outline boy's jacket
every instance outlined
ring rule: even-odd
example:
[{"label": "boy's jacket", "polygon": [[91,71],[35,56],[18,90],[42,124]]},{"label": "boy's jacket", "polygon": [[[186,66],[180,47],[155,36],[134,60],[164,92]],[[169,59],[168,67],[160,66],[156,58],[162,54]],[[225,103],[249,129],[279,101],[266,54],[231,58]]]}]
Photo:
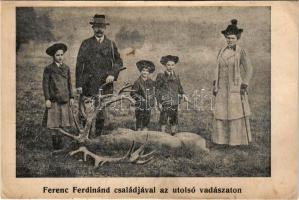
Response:
[{"label": "boy's jacket", "polygon": [[136,100],[136,104],[135,105],[138,110],[138,108],[143,109],[149,109],[153,107],[154,107],[155,101],[155,83],[152,79],[144,80],[140,77],[133,83],[132,90],[136,90],[131,92],[131,96]]},{"label": "boy's jacket", "polygon": [[183,88],[180,81],[179,76],[174,73],[172,74],[174,75],[170,75],[165,71],[164,73],[160,73],[157,75],[156,82],[156,94],[158,103],[162,104],[163,105],[168,104],[173,105],[177,105],[180,103],[181,95],[184,94]]},{"label": "boy's jacket", "polygon": [[50,100],[53,102],[61,103],[65,103],[69,101],[69,99],[73,97],[72,90],[70,71],[68,66],[64,64],[60,67],[57,66],[57,64],[53,62],[53,63],[47,66],[44,71],[43,78],[43,87],[44,95],[46,100]]}]

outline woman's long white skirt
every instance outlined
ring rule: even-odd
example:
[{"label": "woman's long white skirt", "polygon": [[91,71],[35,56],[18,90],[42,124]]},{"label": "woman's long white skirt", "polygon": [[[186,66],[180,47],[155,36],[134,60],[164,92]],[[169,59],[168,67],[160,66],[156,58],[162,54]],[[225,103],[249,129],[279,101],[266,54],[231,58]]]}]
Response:
[{"label": "woman's long white skirt", "polygon": [[217,144],[239,145],[247,145],[252,141],[252,137],[250,127],[249,117],[242,118],[233,120],[223,120],[215,119],[214,124],[214,129],[212,135],[212,141]]}]

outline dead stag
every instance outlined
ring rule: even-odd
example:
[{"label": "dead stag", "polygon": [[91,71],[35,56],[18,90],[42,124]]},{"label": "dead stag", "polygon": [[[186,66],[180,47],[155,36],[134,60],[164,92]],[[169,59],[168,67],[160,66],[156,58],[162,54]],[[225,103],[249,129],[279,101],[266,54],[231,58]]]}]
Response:
[{"label": "dead stag", "polygon": [[[95,121],[97,114],[101,111],[108,107],[113,103],[124,100],[126,100],[132,103],[135,103],[135,100],[128,95],[124,94],[131,92],[132,84],[126,83],[117,93],[113,94],[109,94],[103,95],[99,94],[94,97],[89,97],[82,99],[83,105],[80,109],[82,115],[86,121],[85,126],[81,127],[74,112],[72,108],[71,109],[72,114],[74,121],[75,126],[78,132],[77,136],[61,128],[52,128],[57,130],[64,135],[74,140],[79,143],[80,147],[76,150],[70,152],[69,155],[73,156],[74,155],[79,153],[83,153],[83,160],[86,161],[88,156],[92,157],[95,160],[94,167],[101,166],[106,163],[117,163],[119,162],[124,163],[145,164],[149,162],[154,159],[154,150],[144,155],[144,150],[147,143],[147,136],[145,143],[140,146],[137,150],[134,150],[135,146],[134,140],[130,149],[124,156],[120,157],[115,157],[101,156],[94,153],[88,150],[86,146],[89,144],[97,144],[96,140],[91,139],[90,136],[91,131],[94,129]],[[98,102],[96,106],[96,101]]]}]

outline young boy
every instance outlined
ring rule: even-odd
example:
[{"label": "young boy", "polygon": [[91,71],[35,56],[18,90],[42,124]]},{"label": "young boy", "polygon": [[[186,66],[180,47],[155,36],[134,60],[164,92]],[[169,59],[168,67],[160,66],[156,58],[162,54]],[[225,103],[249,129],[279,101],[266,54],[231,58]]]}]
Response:
[{"label": "young boy", "polygon": [[[46,53],[53,58],[53,62],[45,68],[43,76],[43,91],[44,93],[46,110],[43,121],[43,125],[49,129],[54,128],[70,127],[73,123],[72,118],[70,110],[70,105],[72,105],[74,100],[73,99],[71,80],[70,70],[68,66],[63,63],[63,58],[64,54],[67,50],[67,46],[62,43],[57,43],[47,48]],[[61,135],[54,130],[51,131],[52,137],[52,143],[54,151],[56,151],[62,148],[62,144]]]},{"label": "young boy", "polygon": [[159,122],[161,126],[161,132],[165,132],[168,119],[171,126],[171,134],[174,135],[176,131],[178,122],[178,106],[182,97],[184,101],[188,101],[187,97],[184,93],[183,88],[180,81],[179,76],[175,74],[175,66],[179,60],[179,57],[170,55],[161,57],[160,63],[165,67],[165,72],[157,74],[156,83],[156,89],[157,101],[161,108],[160,118]]},{"label": "young boy", "polygon": [[136,105],[135,103],[136,109],[135,108],[136,124],[136,129],[139,131],[144,131],[148,130],[148,126],[150,122],[151,110],[154,106],[155,102],[155,82],[148,76],[155,71],[155,66],[152,61],[145,60],[141,60],[136,63],[137,67],[141,73],[139,77],[134,83],[132,87],[132,90],[131,95],[136,101]]}]

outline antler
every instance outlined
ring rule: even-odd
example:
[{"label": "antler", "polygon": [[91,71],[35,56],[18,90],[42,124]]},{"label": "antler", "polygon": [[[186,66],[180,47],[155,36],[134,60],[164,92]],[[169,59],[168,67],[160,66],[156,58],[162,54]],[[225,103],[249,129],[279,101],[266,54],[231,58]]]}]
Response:
[{"label": "antler", "polygon": [[130,149],[127,153],[125,157],[126,158],[127,158],[130,163],[143,164],[147,163],[154,159],[154,156],[150,156],[156,151],[151,151],[150,153],[144,154],[144,150],[146,143],[145,143],[136,150],[134,151],[135,144],[134,140]]},{"label": "antler", "polygon": [[134,90],[125,90],[127,89],[133,86],[131,85],[133,84],[128,83],[124,83],[126,84],[119,90],[118,95],[121,95],[119,94],[126,92],[130,92]]},{"label": "antler", "polygon": [[145,164],[149,162],[155,158],[151,155],[155,153],[155,151],[152,151],[146,154],[144,154],[144,150],[146,143],[145,143],[136,150],[134,152],[134,148],[135,144],[133,140],[132,145],[128,152],[127,152],[125,156],[121,157],[117,157],[113,158],[114,157],[108,157],[97,155],[88,150],[87,148],[83,146],[76,150],[69,153],[72,156],[79,153],[83,153],[83,160],[86,161],[88,156],[92,157],[95,161],[94,163],[94,167],[102,166],[106,163],[117,163],[119,162],[126,163]]},{"label": "antler", "polygon": [[[132,103],[135,103],[135,100],[128,95],[123,95],[123,93],[134,91],[135,90],[128,90],[128,88],[132,87],[132,84],[128,83],[124,83],[126,84],[115,94],[107,94],[103,95],[101,94],[97,95],[93,98],[90,98],[85,100],[84,103],[85,105],[85,101],[88,102],[90,102],[89,106],[89,110],[92,112],[95,112],[96,115],[99,110],[102,110],[107,107],[113,103],[118,101],[127,100]],[[83,116],[86,120],[88,117],[86,111],[83,110],[81,105],[81,111],[83,115]],[[95,103],[95,99],[94,98],[97,98],[99,102],[100,103],[96,106],[98,107],[94,107]]]},{"label": "antler", "polygon": [[76,117],[73,111],[73,107],[71,106],[70,108],[71,114],[73,118],[75,125],[76,128],[81,134],[82,130],[80,127]]},{"label": "antler", "polygon": [[[82,115],[86,120],[85,127],[81,128],[74,113],[72,106],[71,109],[71,114],[74,120],[75,126],[79,133],[79,135],[76,135],[69,133],[61,128],[54,128],[52,129],[57,130],[61,133],[81,143],[83,143],[89,141],[89,137],[90,131],[91,131],[94,124],[94,122],[99,111],[104,109],[112,104],[112,103],[124,100],[127,100],[132,103],[136,103],[134,99],[127,95],[125,95],[121,94],[128,91],[126,90],[132,86],[130,83],[127,83],[115,94],[98,95],[94,97],[87,97],[83,99],[82,100],[83,105],[80,106],[80,111]],[[97,106],[95,106],[96,99],[97,97],[99,102]]]},{"label": "antler", "polygon": [[90,142],[89,141],[91,140],[88,138],[88,134],[86,137],[86,133],[85,135],[83,130],[80,134],[79,132],[79,135],[74,135],[69,133],[61,128],[50,128],[50,129],[59,131],[61,133],[64,135],[77,141],[80,143]]},{"label": "antler", "polygon": [[[82,145],[86,145],[92,141],[88,138],[91,131],[95,121],[96,117],[99,112],[115,102],[126,100],[130,101],[131,103],[135,103],[135,100],[128,95],[124,95],[123,93],[133,91],[128,89],[133,85],[126,83],[120,90],[117,94],[98,95],[93,97],[82,99],[83,105],[81,105],[81,112],[86,120],[86,122],[83,128],[80,127],[76,117],[71,107],[71,111],[76,127],[79,132],[79,135],[72,134],[61,128],[54,128],[52,129],[57,130],[64,135],[73,139],[77,141]],[[95,167],[104,165],[106,163],[110,163],[123,162],[139,164],[145,164],[149,162],[154,159],[153,155],[155,151],[152,151],[146,154],[144,153],[145,147],[147,143],[148,136],[147,134],[146,142],[139,147],[139,148],[135,150],[135,144],[134,140],[131,147],[128,151],[123,157],[108,157],[97,155],[89,150],[84,146],[82,146],[76,150],[72,151],[69,153],[71,156],[79,153],[83,153],[83,158],[85,162],[88,155],[95,160]],[[95,106],[97,99],[99,105]]]}]

